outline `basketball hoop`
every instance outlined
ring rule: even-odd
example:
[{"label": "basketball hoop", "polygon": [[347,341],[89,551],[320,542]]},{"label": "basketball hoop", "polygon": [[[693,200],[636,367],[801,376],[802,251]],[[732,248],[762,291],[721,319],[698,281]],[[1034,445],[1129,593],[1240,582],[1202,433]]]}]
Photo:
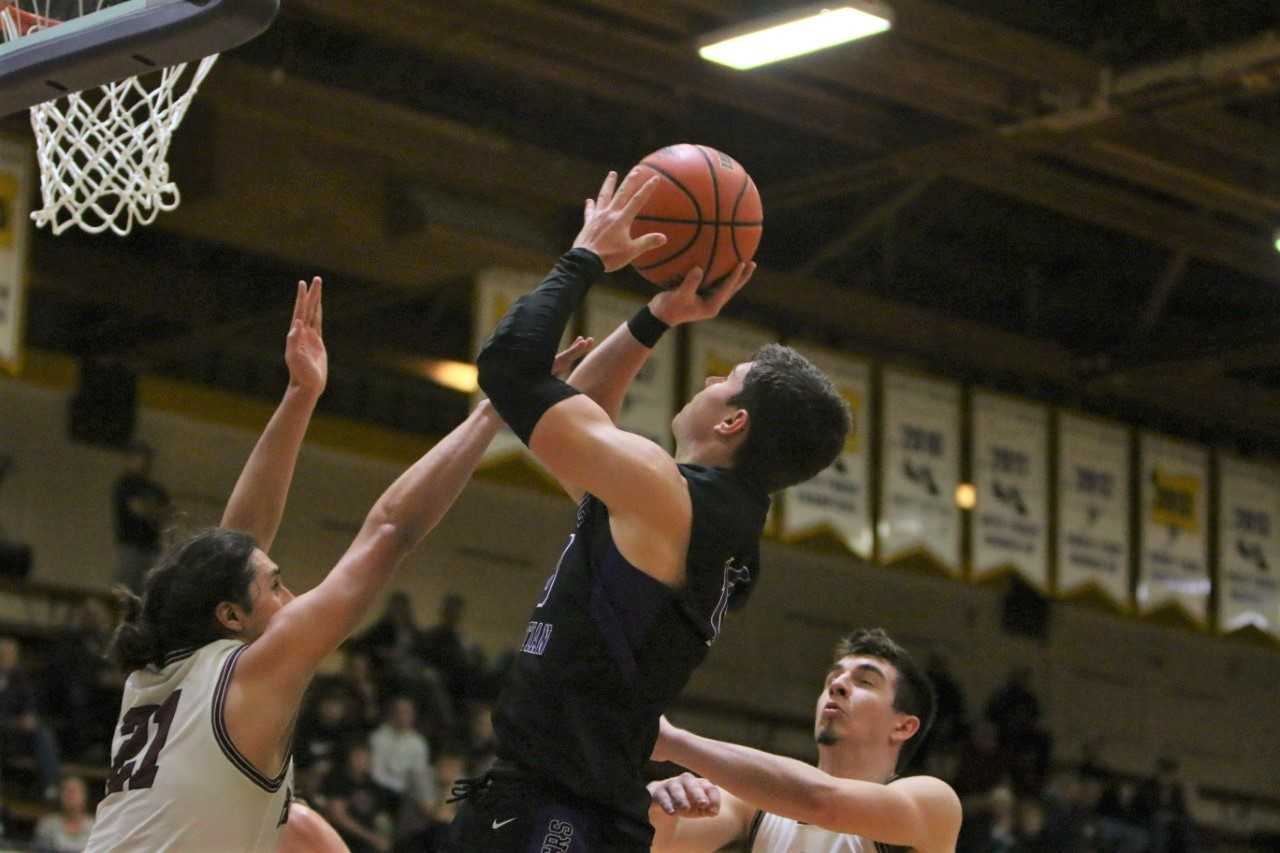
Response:
[{"label": "basketball hoop", "polygon": [[[41,176],[42,206],[30,215],[36,224],[59,234],[73,226],[94,234],[110,230],[123,237],[136,225],[150,225],[160,212],[176,209],[181,195],[169,172],[167,157],[172,137],[220,52],[262,32],[278,10],[279,0],[0,0],[0,26],[3,30],[3,72],[11,75],[19,101],[9,108],[29,105]],[[59,92],[65,93],[39,103],[37,99]],[[218,13],[224,16],[217,26],[209,25]],[[0,74],[0,90],[8,81]]]}]

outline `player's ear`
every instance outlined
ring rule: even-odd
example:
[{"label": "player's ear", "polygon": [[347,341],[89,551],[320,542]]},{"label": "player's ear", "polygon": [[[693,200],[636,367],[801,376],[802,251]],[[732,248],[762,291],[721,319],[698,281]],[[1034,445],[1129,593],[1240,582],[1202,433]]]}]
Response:
[{"label": "player's ear", "polygon": [[215,618],[224,629],[233,634],[240,633],[245,627],[245,615],[239,606],[231,602],[222,601],[215,608]]},{"label": "player's ear", "polygon": [[744,409],[740,408],[735,410],[718,422],[714,431],[722,438],[732,438],[740,435],[745,436],[746,430],[749,424],[749,413]]},{"label": "player's ear", "polygon": [[910,714],[900,713],[895,715],[894,727],[890,735],[892,742],[898,745],[904,744],[919,731],[921,723],[919,717]]}]

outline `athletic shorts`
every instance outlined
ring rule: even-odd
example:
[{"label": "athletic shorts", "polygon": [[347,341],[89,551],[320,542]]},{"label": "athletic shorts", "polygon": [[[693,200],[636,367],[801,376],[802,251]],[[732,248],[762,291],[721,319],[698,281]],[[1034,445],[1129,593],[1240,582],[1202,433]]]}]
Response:
[{"label": "athletic shorts", "polygon": [[[462,786],[465,793],[449,832],[448,853],[647,853],[651,847],[649,838],[620,838],[616,818],[593,804],[583,801],[549,783],[531,776],[496,771]],[[645,835],[644,831],[637,829],[635,836]]]}]

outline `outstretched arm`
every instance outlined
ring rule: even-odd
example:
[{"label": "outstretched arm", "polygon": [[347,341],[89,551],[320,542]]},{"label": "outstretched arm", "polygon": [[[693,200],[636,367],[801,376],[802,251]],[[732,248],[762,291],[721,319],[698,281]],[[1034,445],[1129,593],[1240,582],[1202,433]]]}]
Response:
[{"label": "outstretched arm", "polygon": [[747,840],[755,811],[735,796],[721,790],[709,781],[684,772],[680,776],[648,783],[651,800],[649,819],[655,831],[652,846],[653,853],[713,853],[732,843]]},{"label": "outstretched arm", "polygon": [[239,477],[226,506],[220,526],[250,533],[263,551],[269,551],[280,525],[300,448],[317,402],[325,387],[327,376],[327,355],[322,336],[322,281],[316,276],[309,287],[299,281],[291,325],[286,341],[285,359],[291,380],[284,396],[256,444]]},{"label": "outstretched arm", "polygon": [[672,327],[714,318],[733,296],[746,285],[755,269],[755,263],[739,266],[730,277],[711,291],[699,292],[704,272],[695,266],[678,287],[658,293],[628,322],[621,325],[585,358],[569,377],[569,384],[592,399],[616,422],[629,386],[645,364],[661,335]]},{"label": "outstretched arm", "polygon": [[[434,528],[457,499],[502,423],[491,405],[483,400],[469,416],[399,477],[374,504],[350,547],[322,582],[278,612],[263,635],[244,652],[241,665],[250,679],[261,675],[259,681],[273,691],[293,690],[300,695],[320,661],[337,647],[360,622],[376,597],[385,589],[400,561]],[[554,361],[554,368],[570,363],[591,345],[581,337]]]},{"label": "outstretched arm", "polygon": [[571,491],[589,491],[609,506],[614,523],[624,523],[636,533],[635,539],[653,544],[652,530],[666,530],[675,544],[643,554],[626,553],[632,564],[670,585],[680,582],[683,548],[677,541],[688,527],[691,510],[686,486],[674,461],[663,449],[644,438],[618,429],[607,413],[591,399],[549,373],[554,346],[588,287],[602,272],[616,270],[665,241],[661,234],[631,237],[631,224],[656,185],[656,177],[644,183],[635,171],[614,191],[617,176],[610,172],[596,200],[587,200],[584,226],[575,243],[538,288],[516,302],[485,345],[477,360],[480,384],[508,424],[556,478]]},{"label": "outstretched arm", "polygon": [[805,763],[737,745],[701,737],[670,725],[664,718],[654,759],[672,761],[693,770],[753,807],[837,832],[855,834],[888,844],[910,846],[920,853],[953,853],[962,815],[959,800],[948,784],[932,777],[911,777],[884,784],[834,777]]}]

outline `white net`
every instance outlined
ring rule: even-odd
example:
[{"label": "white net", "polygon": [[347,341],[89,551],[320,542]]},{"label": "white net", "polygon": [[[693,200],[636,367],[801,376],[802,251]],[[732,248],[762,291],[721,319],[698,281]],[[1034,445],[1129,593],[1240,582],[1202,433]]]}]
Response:
[{"label": "white net", "polygon": [[[55,235],[75,226],[91,234],[110,230],[125,237],[135,224],[150,225],[160,212],[174,210],[180,202],[180,191],[170,176],[167,158],[170,142],[198,88],[218,57],[215,53],[192,66],[181,64],[141,77],[132,77],[83,92],[73,93],[32,107],[30,111],[41,175],[42,206],[30,215],[38,226],[48,225]],[[21,11],[47,18],[65,19],[98,11],[113,0],[74,0],[70,8],[50,8],[52,0],[22,0]],[[16,13],[13,5],[0,12],[6,42],[48,26]]]}]

